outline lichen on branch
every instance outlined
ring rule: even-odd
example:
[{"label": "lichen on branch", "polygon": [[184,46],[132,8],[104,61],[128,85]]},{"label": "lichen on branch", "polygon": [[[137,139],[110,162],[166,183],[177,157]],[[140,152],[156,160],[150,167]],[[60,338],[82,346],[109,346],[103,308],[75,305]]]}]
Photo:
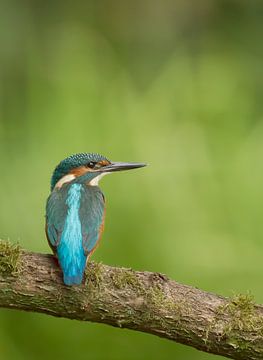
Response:
[{"label": "lichen on branch", "polygon": [[82,285],[69,287],[63,284],[61,272],[55,259],[52,255],[47,255],[28,252],[21,250],[19,246],[0,240],[0,307],[44,313],[55,316],[102,323],[149,333],[205,351],[234,359],[252,360],[263,359],[263,307],[255,304],[252,296],[248,294],[226,298],[175,282],[162,274],[108,266],[101,263],[89,262],[85,274],[85,279]]},{"label": "lichen on branch", "polygon": [[11,242],[3,240],[0,239],[0,273],[5,274],[13,274],[13,275],[18,273],[20,268],[21,262],[20,263],[21,247],[17,244],[12,244]]}]

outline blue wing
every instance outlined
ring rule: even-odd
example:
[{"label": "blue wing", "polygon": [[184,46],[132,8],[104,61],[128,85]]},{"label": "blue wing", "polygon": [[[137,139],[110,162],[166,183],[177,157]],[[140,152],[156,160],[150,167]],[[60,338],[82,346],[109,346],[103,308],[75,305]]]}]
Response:
[{"label": "blue wing", "polygon": [[103,228],[104,222],[105,202],[104,197],[102,193],[98,187],[92,186],[85,186],[81,200],[80,213],[79,211],[82,226],[83,246],[86,254],[88,255],[94,250],[100,239]]},{"label": "blue wing", "polygon": [[47,200],[46,207],[46,232],[49,243],[54,252],[61,241],[60,240],[63,230],[67,214],[68,208],[66,203],[67,193],[66,189],[59,190],[55,189],[50,195]]}]

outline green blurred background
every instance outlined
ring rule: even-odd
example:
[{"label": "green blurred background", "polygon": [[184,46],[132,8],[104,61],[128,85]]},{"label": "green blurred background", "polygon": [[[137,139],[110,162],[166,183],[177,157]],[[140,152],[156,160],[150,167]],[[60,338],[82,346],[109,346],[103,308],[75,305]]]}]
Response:
[{"label": "green blurred background", "polygon": [[[44,234],[44,211],[51,173],[58,162],[70,154],[78,152],[99,152],[116,161],[145,161],[151,165],[139,171],[113,175],[100,182],[107,200],[106,227],[102,242],[93,259],[108,264],[162,272],[178,281],[227,296],[250,290],[257,302],[263,302],[262,274],[263,242],[262,212],[263,208],[263,108],[262,104],[263,80],[263,5],[261,1],[171,1],[60,1],[42,1],[0,0],[0,75],[0,153],[1,175],[0,198],[0,237],[19,243],[26,249],[50,253]],[[94,324],[60,319],[38,314],[0,310],[0,360],[63,359],[180,359],[205,360],[219,358],[150,335]]]}]

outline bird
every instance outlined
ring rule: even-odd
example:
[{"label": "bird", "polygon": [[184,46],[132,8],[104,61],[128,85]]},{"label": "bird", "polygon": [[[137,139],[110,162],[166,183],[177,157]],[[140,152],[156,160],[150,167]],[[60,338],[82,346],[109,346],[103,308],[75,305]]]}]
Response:
[{"label": "bird", "polygon": [[105,197],[98,185],[101,178],[106,175],[114,172],[139,168],[147,165],[143,163],[113,162],[101,155],[96,153],[79,153],[70,156],[61,161],[54,170],[51,179],[51,192],[46,203],[46,237],[62,271],[64,284],[68,286],[79,285],[83,282],[86,265],[88,260],[98,245],[104,229],[105,211]]}]

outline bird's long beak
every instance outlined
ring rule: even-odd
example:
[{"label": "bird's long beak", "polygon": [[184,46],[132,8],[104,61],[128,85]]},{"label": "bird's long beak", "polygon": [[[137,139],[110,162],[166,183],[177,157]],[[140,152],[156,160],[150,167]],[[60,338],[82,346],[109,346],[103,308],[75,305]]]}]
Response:
[{"label": "bird's long beak", "polygon": [[112,162],[112,163],[106,166],[102,167],[99,171],[104,172],[111,172],[127,170],[134,169],[146,166],[148,164],[142,163],[136,163],[116,162]]}]

